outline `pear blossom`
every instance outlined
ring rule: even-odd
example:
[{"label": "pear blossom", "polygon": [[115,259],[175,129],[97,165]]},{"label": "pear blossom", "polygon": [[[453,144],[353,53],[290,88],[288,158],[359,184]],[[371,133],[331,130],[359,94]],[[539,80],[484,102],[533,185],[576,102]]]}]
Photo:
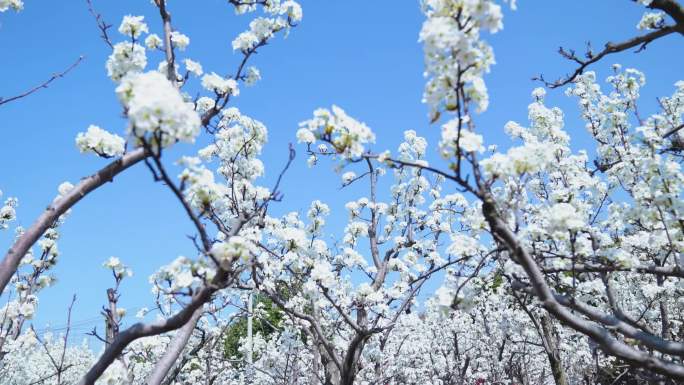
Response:
[{"label": "pear blossom", "polygon": [[117,95],[126,109],[129,120],[129,133],[135,137],[142,138],[147,134],[152,135],[156,133],[161,134],[161,146],[168,146],[177,141],[193,142],[199,132],[200,120],[192,105],[184,101],[174,86],[160,73],[153,71],[145,73],[126,76],[116,90]]},{"label": "pear blossom", "polygon": [[[427,384],[598,383],[678,380],[684,289],[680,281],[684,235],[682,230],[684,82],[678,80],[650,111],[639,104],[647,79],[641,71],[616,65],[602,84],[600,63],[590,63],[597,71],[584,71],[569,82],[565,94],[576,103],[585,133],[565,129],[564,111],[547,104],[545,88],[532,89],[526,123],[510,121],[502,127],[486,127],[509,136],[486,148],[476,113],[485,113],[490,101],[485,76],[494,64],[494,51],[485,38],[503,29],[502,2],[515,9],[515,1],[469,0],[421,0],[424,21],[418,37],[423,46],[426,82],[423,95],[431,121],[441,124],[441,135],[435,144],[415,130],[405,130],[396,149],[386,150],[369,127],[336,106],[317,110],[292,133],[307,153],[309,165],[331,163],[343,181],[342,202],[318,200],[288,209],[278,191],[260,185],[268,165],[262,155],[269,137],[266,125],[232,105],[240,81],[253,86],[261,73],[247,63],[255,49],[265,45],[279,31],[289,32],[303,18],[300,4],[290,0],[230,0],[238,15],[259,12],[233,42],[240,68],[233,79],[208,72],[192,59],[163,60],[156,71],[144,72],[147,58],[137,39],[149,31],[142,16],[125,16],[119,30],[131,41],[117,44],[106,64],[128,123],[126,139],[92,125],[75,139],[80,150],[106,157],[123,155],[127,139],[135,147],[145,146],[148,166],[155,180],[164,178],[191,224],[191,255],[174,258],[149,276],[153,302],[136,313],[140,323],[125,323],[127,293],[117,291],[122,280],[133,273],[117,256],[102,263],[116,281],[105,297],[103,347],[72,343],[73,334],[27,327],[40,310],[39,291],[58,282],[52,271],[60,256],[61,230],[74,199],[91,191],[102,175],[112,180],[128,156],[75,185],[65,182],[58,187],[58,196],[38,220],[38,227],[16,228],[17,246],[37,237],[21,255],[0,308],[0,378],[9,384],[78,383],[86,373],[96,371],[97,384],[144,384],[164,357],[173,359],[172,382],[252,385],[333,383],[407,385]],[[0,228],[6,228],[17,218],[17,198],[8,198],[0,208]],[[206,127],[200,146],[183,155],[165,148],[179,141],[194,142],[203,122]],[[638,28],[659,29],[664,16],[643,16]],[[182,52],[190,42],[187,36],[172,32],[172,46]],[[123,348],[109,355],[124,338],[161,329],[169,332],[125,341]],[[191,72],[210,94],[193,96]],[[21,0],[0,0],[0,11],[22,8]],[[153,50],[164,46],[158,35],[148,35],[144,45]],[[163,168],[175,158],[178,171]],[[169,68],[177,78],[166,80]]]},{"label": "pear blossom", "polygon": [[230,78],[226,79],[217,74],[213,72],[209,74],[205,74],[202,78],[202,86],[206,89],[214,92],[220,95],[224,95],[228,94],[236,96],[239,95],[239,91],[237,83],[234,79]]},{"label": "pear blossom", "polygon": [[310,140],[311,136],[302,130],[307,130],[318,137],[329,142],[338,153],[342,154],[345,158],[358,157],[364,152],[364,145],[375,141],[375,136],[369,127],[346,114],[346,112],[337,106],[332,106],[332,110],[322,109],[317,109],[314,113],[314,118],[300,123],[300,131],[298,131],[298,138]]},{"label": "pear blossom", "polygon": [[347,172],[346,172],[342,175],[342,179],[343,185],[346,185],[352,182],[357,176],[355,172],[351,171]]},{"label": "pear blossom", "polygon": [[156,34],[152,34],[148,35],[144,42],[146,47],[151,50],[160,48],[163,46],[163,42],[161,38]]},{"label": "pear blossom", "polygon": [[22,0],[0,0],[0,12],[4,12],[11,8],[13,10],[18,12],[22,10],[23,10],[24,5]]},{"label": "pear blossom", "polygon": [[637,25],[637,29],[644,30],[654,29],[661,28],[664,24],[664,16],[665,16],[663,12],[647,12],[643,14],[641,19]]},{"label": "pear blossom", "polygon": [[118,29],[121,34],[137,39],[143,33],[149,32],[147,25],[144,22],[144,16],[139,16],[125,15]]},{"label": "pear blossom", "polygon": [[200,76],[203,74],[203,70],[201,64],[190,59],[185,59],[184,62],[187,71],[195,75],[196,76]]},{"label": "pear blossom", "polygon": [[188,45],[189,45],[190,41],[189,37],[177,31],[172,31],[171,34],[171,41],[172,45],[182,51],[184,51]]},{"label": "pear blossom", "polygon": [[106,64],[107,74],[113,80],[118,82],[128,74],[133,74],[142,72],[145,68],[147,64],[145,49],[136,43],[126,42],[122,42],[114,45],[112,54],[109,57]]},{"label": "pear blossom", "polygon": [[90,125],[88,128],[86,133],[79,133],[76,138],[76,144],[81,153],[93,152],[102,157],[111,157],[120,156],[124,153],[125,147],[125,140],[119,136],[108,132],[95,125]]},{"label": "pear blossom", "polygon": [[252,86],[258,82],[261,78],[261,74],[259,70],[255,67],[251,66],[247,68],[245,78],[245,84],[248,86]]}]

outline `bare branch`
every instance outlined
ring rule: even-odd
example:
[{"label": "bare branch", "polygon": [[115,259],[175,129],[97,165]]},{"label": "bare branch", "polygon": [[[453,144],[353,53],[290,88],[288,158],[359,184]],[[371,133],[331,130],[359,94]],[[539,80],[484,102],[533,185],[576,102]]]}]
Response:
[{"label": "bare branch", "polygon": [[155,3],[159,9],[159,12],[162,19],[164,32],[164,46],[167,65],[167,77],[170,81],[175,83],[176,79],[175,61],[175,53],[172,45],[171,36],[172,32],[171,21],[171,16],[166,7],[166,0],[155,0]]},{"label": "bare branch", "polygon": [[101,14],[96,12],[92,4],[92,0],[86,0],[90,14],[93,16],[101,33],[101,37],[106,44],[111,48],[114,48],[108,34],[108,30],[113,26],[111,24],[107,24]]},{"label": "bare branch", "polygon": [[52,82],[60,78],[62,78],[81,63],[85,56],[79,56],[77,60],[67,68],[59,73],[55,73],[48,79],[42,83],[18,95],[7,98],[0,97],[0,105],[1,105],[23,98],[28,96],[38,91],[38,90],[47,88]]},{"label": "bare branch", "polygon": [[533,80],[538,80],[542,82],[549,88],[557,88],[568,84],[572,82],[580,75],[592,64],[597,62],[607,55],[625,51],[635,47],[640,46],[637,52],[645,49],[646,45],[655,40],[676,32],[681,32],[683,27],[679,25],[672,25],[618,43],[606,43],[603,50],[597,54],[593,54],[589,49],[585,55],[588,59],[583,59],[577,56],[575,52],[566,50],[563,47],[559,48],[559,53],[564,57],[579,64],[572,74],[566,75],[565,77],[552,82],[546,81],[542,75],[533,78]]}]

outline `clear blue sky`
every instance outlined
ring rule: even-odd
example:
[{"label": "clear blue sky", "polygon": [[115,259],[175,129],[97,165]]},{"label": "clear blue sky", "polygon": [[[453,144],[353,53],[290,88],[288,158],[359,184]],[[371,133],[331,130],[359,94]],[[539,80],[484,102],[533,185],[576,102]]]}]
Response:
[{"label": "clear blue sky", "polygon": [[[279,38],[261,50],[252,63],[260,68],[264,79],[252,88],[243,88],[234,105],[268,126],[270,138],[263,159],[267,169],[265,184],[269,186],[285,161],[288,142],[293,142],[298,122],[308,118],[316,107],[336,104],[374,129],[378,137],[375,150],[395,149],[405,129],[415,129],[435,144],[440,127],[427,124],[427,109],[420,101],[424,83],[422,50],[416,39],[423,19],[417,0],[301,0],[305,20],[285,39]],[[27,1],[24,13],[0,13],[0,48],[3,57],[0,78],[0,96],[11,96],[35,84],[84,55],[86,60],[64,79],[30,97],[0,107],[0,188],[6,195],[19,197],[18,224],[28,227],[55,195],[57,186],[64,181],[76,182],[105,164],[104,160],[80,154],[74,144],[75,135],[92,123],[121,134],[126,124],[103,65],[110,50],[98,37],[98,31],[84,1]],[[112,254],[134,268],[135,276],[124,283],[121,306],[131,309],[152,304],[147,276],[179,255],[193,255],[193,247],[186,237],[193,229],[168,190],[152,181],[147,169],[140,164],[78,204],[62,229],[60,262],[54,271],[60,281],[41,293],[35,327],[63,324],[71,296],[76,292],[79,298],[74,310],[75,321],[86,320],[74,333],[78,339],[95,325],[102,329],[98,314],[112,279],[100,264]],[[559,45],[580,50],[588,38],[599,48],[606,41],[632,36],[644,8],[626,0],[571,0],[562,1],[520,0],[517,12],[505,11],[504,30],[488,38],[494,47],[498,64],[486,78],[490,92],[490,109],[476,120],[488,143],[505,143],[502,126],[510,119],[525,124],[530,91],[538,85],[529,79],[540,72],[553,79],[572,67],[555,53]],[[231,72],[241,57],[230,48],[231,39],[246,28],[250,16],[236,16],[225,0],[170,1],[175,27],[192,38],[186,56],[201,62],[206,71]],[[306,209],[313,199],[327,200],[333,210],[331,225],[338,228],[347,216],[342,205],[363,192],[357,189],[339,190],[340,180],[328,163],[308,170],[302,146],[298,158],[283,184],[284,201],[275,207],[275,213]],[[656,96],[670,94],[681,68],[682,36],[670,36],[651,45],[643,54],[618,54],[594,67],[604,79],[614,61],[646,71],[648,85],[642,93],[645,112],[654,112]],[[121,39],[115,30],[124,14],[144,14],[152,32],[162,33],[158,17],[149,1],[93,0],[96,7],[112,25],[112,38]],[[574,102],[558,90],[549,92],[549,104],[563,107],[576,149],[589,147]],[[167,158],[168,165],[180,155],[194,153],[199,146],[180,145]],[[2,249],[10,246],[10,234],[0,234]],[[158,57],[149,61],[156,68]]]}]

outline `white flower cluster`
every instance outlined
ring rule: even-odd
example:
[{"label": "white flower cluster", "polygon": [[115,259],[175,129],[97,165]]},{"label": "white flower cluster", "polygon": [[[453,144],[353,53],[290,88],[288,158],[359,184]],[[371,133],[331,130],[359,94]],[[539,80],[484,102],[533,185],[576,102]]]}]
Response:
[{"label": "white flower cluster", "polygon": [[120,280],[125,277],[130,277],[133,275],[132,270],[121,262],[119,258],[112,256],[103,263],[103,267],[107,269],[112,271],[116,278]]},{"label": "white flower cluster", "polygon": [[246,53],[255,48],[259,44],[268,40],[277,32],[283,29],[287,26],[287,21],[282,18],[266,18],[260,17],[251,21],[249,26],[251,30],[240,33],[232,42],[232,48]]},{"label": "white flower cluster", "polygon": [[291,0],[287,0],[281,4],[280,11],[285,14],[286,14],[288,18],[290,23],[298,23],[302,20],[303,16],[303,11],[301,5],[295,1]]},{"label": "white flower cluster", "polygon": [[115,385],[124,384],[129,381],[129,374],[124,364],[119,361],[115,361],[112,365],[110,365],[107,369],[102,375],[98,382],[103,384],[110,385]]},{"label": "white flower cluster", "polygon": [[185,59],[184,62],[186,69],[188,72],[193,74],[196,76],[201,76],[203,73],[203,69],[200,63],[192,60],[190,59]]},{"label": "white flower cluster", "polygon": [[114,45],[112,54],[109,57],[106,63],[106,67],[108,75],[113,81],[119,81],[129,73],[138,73],[144,70],[147,64],[147,59],[145,49],[137,43],[127,42],[121,42]]},{"label": "white flower cluster", "polygon": [[563,124],[563,116],[561,111],[556,108],[545,107],[542,93],[537,89],[533,93],[534,102],[528,106],[531,128],[525,128],[514,122],[508,122],[504,128],[511,137],[523,139],[524,144],[510,148],[506,154],[495,153],[479,162],[488,175],[494,177],[501,177],[518,176],[524,174],[529,174],[544,170],[555,160],[556,156],[565,148],[569,139],[566,133],[562,130]]},{"label": "white flower cluster", "polygon": [[235,96],[239,95],[239,91],[237,83],[234,79],[230,78],[224,78],[214,72],[204,75],[202,78],[202,86],[206,89],[214,92],[219,95],[225,95],[227,94]]},{"label": "white flower cluster", "polygon": [[141,36],[142,33],[148,33],[149,31],[147,24],[143,21],[145,16],[136,16],[128,15],[123,17],[122,23],[120,25],[118,30],[122,35],[133,37],[131,38],[136,39]]},{"label": "white flower cluster", "polygon": [[[267,2],[270,3],[264,7],[265,11],[274,17],[259,17],[251,21],[249,26],[249,30],[241,33],[233,40],[232,44],[233,50],[239,50],[246,54],[257,46],[265,42],[272,37],[277,32],[290,27],[292,25],[300,22],[303,15],[301,6],[295,1],[290,0],[280,3],[280,0]],[[239,13],[253,10],[257,6],[254,4],[245,4],[237,8]]]},{"label": "white flower cluster", "polygon": [[184,51],[190,43],[190,41],[189,37],[177,31],[173,31],[172,33],[171,31],[171,37],[170,37],[172,45],[177,48],[181,51]]},{"label": "white flower cluster", "polygon": [[352,171],[347,171],[349,172],[345,172],[342,176],[342,179],[343,185],[347,185],[351,183],[357,177],[356,173]]},{"label": "white flower cluster", "polygon": [[260,70],[253,66],[251,66],[247,68],[245,78],[244,78],[246,86],[252,86],[261,79],[261,75]]},{"label": "white flower cluster", "polygon": [[290,251],[294,251],[306,249],[308,246],[308,240],[305,232],[303,229],[289,225],[271,230],[274,237],[274,241],[279,241],[285,250]]},{"label": "white flower cluster", "polygon": [[[471,131],[463,124],[464,119],[454,118],[442,126],[441,140],[439,144],[442,156],[449,159],[458,153],[457,149],[460,148],[461,151],[466,153],[475,152],[479,152],[480,153],[484,151],[483,140],[482,136]],[[461,127],[459,130],[459,120],[461,123]]]},{"label": "white flower cluster", "polygon": [[655,29],[662,28],[665,24],[665,14],[662,12],[645,12],[641,19],[637,25],[637,29]]},{"label": "white flower cluster", "polygon": [[146,47],[151,50],[156,49],[158,49],[162,47],[163,43],[162,39],[156,34],[150,34],[145,40],[144,42]]},{"label": "white flower cluster", "polygon": [[[254,190],[255,188],[242,183],[253,181],[264,174],[264,165],[258,157],[267,139],[267,129],[264,124],[243,114],[236,108],[232,107],[222,111],[222,117],[219,123],[219,130],[215,144],[205,149],[209,154],[217,156],[222,162],[219,172],[228,180],[230,184],[241,189]],[[263,196],[266,192],[257,187],[257,195]]]},{"label": "white flower cluster", "polygon": [[335,284],[336,280],[335,274],[331,271],[331,265],[326,261],[320,261],[316,263],[311,271],[311,275],[310,276],[313,281],[318,283],[325,287],[331,287]]},{"label": "white flower cluster", "polygon": [[147,140],[156,145],[169,146],[177,141],[192,142],[199,133],[201,123],[192,103],[185,102],[176,88],[160,72],[152,71],[145,73],[126,76],[116,90],[119,99],[125,107],[129,121],[128,132],[135,137],[141,139],[148,135]]},{"label": "white flower cluster", "polygon": [[314,143],[317,139],[328,142],[334,147],[335,151],[346,159],[358,157],[362,155],[365,150],[364,145],[375,141],[375,136],[369,127],[346,114],[344,110],[334,105],[331,110],[321,108],[314,111],[314,118],[300,123],[300,128],[297,133],[298,141],[310,144]]},{"label": "white flower cluster", "polygon": [[34,295],[27,295],[19,301],[10,301],[7,305],[0,309],[0,313],[8,319],[11,320],[15,320],[19,318],[28,319],[32,319],[36,311],[38,303],[38,297]]},{"label": "white flower cluster", "polygon": [[[0,230],[8,228],[8,224],[16,219],[16,208],[18,204],[18,199],[11,197],[5,200],[4,204],[0,208]],[[0,197],[2,196],[2,192],[0,190]]]},{"label": "white flower cluster", "polygon": [[547,209],[549,210],[545,213],[548,223],[548,228],[549,232],[559,232],[576,231],[585,226],[585,222],[580,210],[579,210],[571,204],[567,203],[557,203]]},{"label": "white flower cluster", "polygon": [[[398,151],[402,160],[417,160],[421,159],[425,156],[428,144],[425,138],[418,136],[414,130],[408,130],[404,132],[404,141],[399,146]],[[378,155],[378,161],[382,163],[386,161],[389,156],[389,151],[386,151]]]},{"label": "white flower cluster", "polygon": [[152,291],[156,294],[162,293],[169,294],[177,293],[184,289],[192,288],[190,287],[201,282],[201,278],[208,280],[212,279],[215,273],[215,270],[206,266],[202,261],[194,261],[181,255],[170,264],[162,267],[154,274],[149,279],[154,286]]},{"label": "white flower cluster", "polygon": [[214,202],[224,196],[229,192],[225,184],[215,182],[214,173],[201,165],[201,159],[194,157],[184,157],[177,163],[187,166],[179,176],[179,180],[186,185],[185,194],[191,205],[199,209],[203,209],[210,206]]},{"label": "white flower cluster", "polygon": [[196,111],[201,114],[205,113],[210,110],[214,108],[216,104],[215,100],[209,97],[203,96],[196,100]]},{"label": "white flower cluster", "polygon": [[368,236],[368,226],[365,222],[355,221],[350,223],[345,227],[344,243],[345,243],[352,247],[356,245],[358,238]]},{"label": "white flower cluster", "polygon": [[520,175],[526,173],[534,173],[545,169],[548,164],[553,161],[553,148],[549,147],[543,143],[526,143],[525,145],[511,148],[506,154],[496,153],[480,162],[485,171],[488,175],[500,177]]},{"label": "white flower cluster", "polygon": [[[108,75],[111,79],[117,82],[130,73],[139,73],[143,71],[147,64],[147,59],[145,49],[135,41],[143,34],[149,32],[148,26],[144,21],[144,16],[138,16],[126,15],[123,18],[118,30],[123,35],[129,37],[132,41],[118,42],[113,47],[113,51],[106,63],[106,67]],[[149,36],[145,41],[146,45],[151,49],[154,44],[161,45],[161,40],[155,34]],[[155,36],[158,42],[155,42]]]},{"label": "white flower cluster", "polygon": [[427,17],[420,32],[419,41],[424,43],[426,74],[429,78],[424,94],[424,101],[430,106],[432,118],[437,119],[441,109],[453,110],[459,107],[459,96],[456,91],[456,87],[462,84],[469,85],[465,90],[467,100],[476,103],[479,112],[486,110],[488,105],[488,94],[482,76],[494,62],[494,56],[491,47],[480,38],[480,31],[484,29],[494,34],[502,28],[502,14],[500,6],[489,0],[424,0],[423,10]]},{"label": "white flower cluster", "polygon": [[319,200],[316,200],[312,202],[310,207],[307,213],[307,216],[311,222],[308,228],[309,233],[316,235],[320,233],[322,229],[325,224],[325,216],[329,215],[330,211],[329,206]]},{"label": "white flower cluster", "polygon": [[0,12],[4,12],[8,10],[9,9],[13,9],[13,10],[18,12],[22,10],[23,10],[24,4],[22,0],[0,0]]},{"label": "white flower cluster", "polygon": [[255,247],[251,241],[241,236],[232,236],[226,241],[216,243],[211,247],[210,254],[224,267],[237,260],[248,260],[254,252]]},{"label": "white flower cluster", "polygon": [[110,133],[95,125],[90,125],[88,128],[86,133],[79,133],[76,138],[76,144],[81,153],[93,152],[102,157],[108,158],[123,155],[125,148],[125,140],[120,136]]}]

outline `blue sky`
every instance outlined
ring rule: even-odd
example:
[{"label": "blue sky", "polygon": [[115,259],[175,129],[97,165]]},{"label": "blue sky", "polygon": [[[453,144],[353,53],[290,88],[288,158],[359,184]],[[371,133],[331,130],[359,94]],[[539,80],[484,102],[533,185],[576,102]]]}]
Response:
[{"label": "blue sky", "polygon": [[[314,108],[336,104],[374,129],[378,138],[375,150],[395,149],[406,129],[414,129],[435,145],[440,126],[428,124],[427,107],[420,102],[424,83],[422,49],[416,41],[423,17],[415,0],[301,0],[305,20],[285,39],[277,38],[251,61],[261,70],[264,79],[253,88],[243,88],[234,105],[267,125],[270,139],[262,158],[268,171],[264,183],[269,187],[285,161],[288,142],[294,142],[298,122],[309,118]],[[6,195],[19,197],[18,224],[28,227],[55,195],[57,186],[64,181],[75,182],[106,164],[104,160],[78,153],[73,138],[91,123],[122,134],[126,123],[103,65],[110,50],[99,38],[99,33],[84,1],[27,1],[24,13],[0,13],[0,49],[3,53],[0,96],[7,97],[25,90],[84,55],[85,61],[64,79],[27,98],[0,107],[0,188]],[[153,304],[147,277],[158,267],[181,255],[193,255],[193,247],[185,235],[192,234],[192,226],[168,190],[153,182],[146,167],[139,165],[88,197],[75,208],[62,230],[60,263],[54,270],[59,282],[41,293],[35,327],[63,325],[71,295],[78,293],[73,319],[82,322],[74,336],[80,338],[95,325],[102,329],[98,314],[112,277],[100,264],[110,256],[117,256],[133,268],[135,275],[124,283],[121,306],[132,309]],[[570,71],[572,65],[555,54],[559,45],[580,50],[588,39],[598,48],[607,40],[620,40],[633,35],[644,8],[625,0],[521,1],[517,12],[505,11],[504,30],[487,38],[494,47],[497,64],[486,78],[490,94],[490,109],[475,120],[487,143],[506,143],[502,126],[511,119],[526,124],[530,90],[539,85],[529,79],[541,72],[551,79]],[[250,16],[236,16],[225,0],[174,0],[170,2],[175,28],[190,36],[191,43],[184,56],[200,61],[206,71],[233,72],[241,57],[229,47],[233,37],[246,28]],[[332,209],[331,228],[339,228],[345,219],[344,203],[365,193],[357,188],[340,190],[340,179],[326,162],[311,170],[306,166],[304,148],[300,146],[298,157],[283,184],[284,201],[273,207],[276,213],[305,210],[314,198],[328,202]],[[614,61],[646,71],[647,85],[642,94],[643,112],[654,112],[656,96],[669,95],[678,76],[673,52],[681,52],[681,36],[668,36],[637,55],[630,53],[615,55],[593,67],[605,79]],[[93,0],[95,6],[112,25],[112,39],[120,40],[116,28],[124,14],[144,14],[152,32],[162,33],[158,17],[149,1]],[[550,91],[547,103],[564,109],[568,131],[574,135],[573,147],[591,149],[573,101],[558,90]],[[182,144],[166,155],[168,164],[200,147]],[[0,234],[0,246],[9,247],[11,234]],[[156,67],[159,57],[149,58],[150,66]]]}]

